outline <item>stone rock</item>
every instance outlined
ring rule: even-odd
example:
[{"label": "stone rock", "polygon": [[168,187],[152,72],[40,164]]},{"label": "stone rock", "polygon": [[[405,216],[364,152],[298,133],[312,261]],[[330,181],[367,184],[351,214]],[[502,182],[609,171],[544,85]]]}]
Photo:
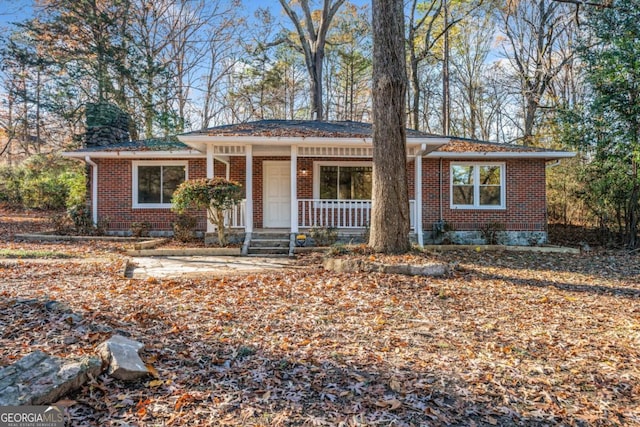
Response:
[{"label": "stone rock", "polygon": [[80,388],[91,376],[96,377],[102,372],[102,361],[96,357],[86,357],[66,360],[48,355],[40,351],[36,351],[27,355],[15,363],[0,369],[0,406],[35,405],[41,405],[53,403],[73,390]]},{"label": "stone rock", "polygon": [[448,273],[449,269],[447,265],[442,263],[428,263],[430,264],[416,265],[410,265],[408,274],[418,276],[428,276],[433,277],[442,276]]},{"label": "stone rock", "polygon": [[329,258],[324,261],[324,269],[340,273],[347,272],[364,272],[364,262],[360,260],[356,259],[347,259]]},{"label": "stone rock", "polygon": [[398,274],[418,276],[426,276],[433,277],[446,275],[448,271],[447,265],[442,263],[433,263],[413,265],[407,264],[387,264],[375,262],[369,262],[357,259],[328,258],[324,262],[324,269],[340,273],[345,272],[379,272],[389,274]]},{"label": "stone rock", "polygon": [[125,381],[133,381],[144,377],[150,374],[148,369],[138,355],[139,350],[145,346],[141,343],[119,335],[114,335],[108,340],[98,346],[96,350],[102,359],[108,366],[108,374],[117,379]]},{"label": "stone rock", "polygon": [[403,264],[377,264],[381,272],[389,274],[395,274],[410,275],[410,266]]},{"label": "stone rock", "polygon": [[59,301],[54,300],[50,300],[50,301],[45,302],[44,307],[49,311],[51,311],[63,313],[71,313],[72,311],[70,307],[64,303]]}]

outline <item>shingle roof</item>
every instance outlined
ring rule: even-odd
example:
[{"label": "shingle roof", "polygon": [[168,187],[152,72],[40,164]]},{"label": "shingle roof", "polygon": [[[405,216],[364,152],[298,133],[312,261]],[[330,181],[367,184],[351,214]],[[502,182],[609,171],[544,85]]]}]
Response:
[{"label": "shingle roof", "polygon": [[[300,137],[343,138],[371,138],[373,133],[372,124],[368,123],[348,121],[323,121],[301,120],[262,120],[251,122],[214,127],[185,134],[189,135],[228,136],[275,137]],[[426,133],[407,129],[407,138],[426,138],[436,136]]]},{"label": "shingle roof", "polygon": [[98,145],[84,148],[76,151],[77,152],[90,152],[125,151],[171,151],[190,150],[191,148],[179,141],[176,136],[170,136],[165,138],[155,138],[142,140],[130,141],[117,144],[105,145]]},{"label": "shingle roof", "polygon": [[451,141],[436,150],[442,152],[494,152],[551,152],[556,151],[547,149],[535,147],[510,144],[497,143],[452,137]]},{"label": "shingle roof", "polygon": [[[271,138],[284,137],[349,138],[371,138],[373,129],[370,123],[346,121],[316,121],[294,120],[263,120],[252,122],[214,127],[208,129],[186,133],[183,135],[230,136],[245,136]],[[520,153],[551,152],[557,151],[534,147],[496,143],[470,139],[451,137],[450,142],[438,148],[436,152],[459,153],[503,153],[507,152]],[[78,153],[133,151],[184,151],[193,149],[179,141],[176,135],[168,137],[140,140],[110,145],[88,147],[74,151]],[[407,129],[407,138],[448,138],[443,136]]]}]

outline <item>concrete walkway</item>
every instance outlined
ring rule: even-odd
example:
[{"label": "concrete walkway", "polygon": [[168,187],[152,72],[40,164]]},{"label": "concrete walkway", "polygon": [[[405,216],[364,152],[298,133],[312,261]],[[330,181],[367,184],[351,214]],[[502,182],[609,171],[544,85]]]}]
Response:
[{"label": "concrete walkway", "polygon": [[256,273],[267,271],[276,271],[293,265],[295,261],[288,258],[258,257],[236,257],[214,256],[167,256],[165,257],[137,257],[132,259],[127,270],[127,276],[136,279],[145,279],[150,277],[159,278],[174,278],[200,276],[220,276]]}]

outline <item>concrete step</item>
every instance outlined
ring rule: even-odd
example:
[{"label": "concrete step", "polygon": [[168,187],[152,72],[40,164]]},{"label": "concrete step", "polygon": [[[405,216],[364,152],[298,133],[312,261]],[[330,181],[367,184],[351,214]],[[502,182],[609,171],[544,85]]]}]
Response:
[{"label": "concrete step", "polygon": [[277,254],[282,255],[288,255],[289,251],[289,247],[288,246],[284,247],[249,247],[248,255],[275,255]]},{"label": "concrete step", "polygon": [[289,240],[290,232],[277,231],[269,232],[261,231],[255,232],[255,230],[252,234],[252,239],[270,239],[285,240]]},{"label": "concrete step", "polygon": [[288,252],[287,254],[281,253],[283,254],[260,254],[250,253],[246,255],[248,256],[246,257],[259,257],[278,258],[288,258]]},{"label": "concrete step", "polygon": [[252,238],[250,243],[250,247],[289,247],[289,239],[256,239]]}]

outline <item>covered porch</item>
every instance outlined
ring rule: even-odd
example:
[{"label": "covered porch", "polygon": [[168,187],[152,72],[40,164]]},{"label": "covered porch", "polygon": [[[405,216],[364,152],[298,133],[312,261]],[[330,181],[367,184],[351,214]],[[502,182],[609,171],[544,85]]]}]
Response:
[{"label": "covered porch", "polygon": [[[206,154],[207,178],[222,177],[240,182],[245,190],[245,199],[227,212],[228,226],[251,233],[259,229],[284,229],[293,234],[313,228],[333,228],[347,232],[369,228],[372,208],[371,191],[372,157],[373,153],[371,137],[280,137],[189,134],[179,137],[184,143]],[[422,184],[422,157],[427,153],[443,145],[449,139],[428,137],[430,138],[407,138],[407,161],[409,177],[410,221],[411,232],[417,236],[418,243],[422,245]],[[214,231],[210,223],[208,231]]]}]

